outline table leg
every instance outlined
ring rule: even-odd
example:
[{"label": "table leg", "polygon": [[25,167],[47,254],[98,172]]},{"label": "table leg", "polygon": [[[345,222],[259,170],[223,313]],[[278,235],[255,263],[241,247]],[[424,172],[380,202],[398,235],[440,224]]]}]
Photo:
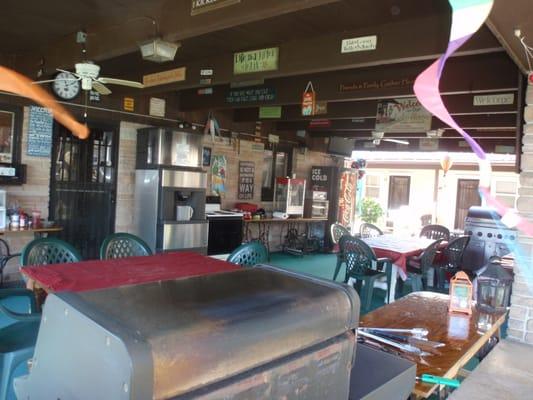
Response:
[{"label": "table leg", "polygon": [[389,289],[389,298],[387,299],[387,303],[389,304],[395,301],[395,295],[398,273],[398,267],[394,264],[392,264],[391,283],[390,282],[391,287]]}]

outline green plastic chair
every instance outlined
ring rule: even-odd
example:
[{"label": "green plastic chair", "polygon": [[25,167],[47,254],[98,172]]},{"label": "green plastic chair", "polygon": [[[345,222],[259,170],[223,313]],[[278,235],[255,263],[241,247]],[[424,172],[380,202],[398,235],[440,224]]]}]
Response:
[{"label": "green plastic chair", "polygon": [[148,256],[153,254],[147,243],[137,236],[127,233],[114,233],[105,238],[100,248],[100,260],[115,259],[136,256]]},{"label": "green plastic chair", "polygon": [[[338,244],[341,238],[346,235],[350,236],[350,231],[345,227],[340,224],[336,223],[331,225],[330,229],[331,239],[334,244]],[[340,248],[337,254],[337,260],[335,269],[333,277],[333,280],[336,280],[343,262],[344,262],[344,257],[342,252]]]},{"label": "green plastic chair", "polygon": [[46,265],[50,264],[69,263],[82,261],[82,257],[79,253],[73,246],[66,242],[56,238],[40,238],[32,241],[25,246],[22,252],[21,259],[21,266],[27,266]]},{"label": "green plastic chair", "polygon": [[344,235],[341,239],[339,244],[344,255],[346,264],[346,272],[345,283],[348,283],[351,277],[357,281],[354,286],[361,298],[362,312],[366,312],[370,310],[373,295],[374,285],[377,279],[385,277],[387,281],[387,291],[386,295],[388,300],[390,289],[392,270],[392,261],[387,258],[377,258],[374,252],[365,242],[358,238]]},{"label": "green plastic chair", "polygon": [[383,231],[378,227],[370,223],[362,223],[360,227],[360,237],[362,238],[366,238],[375,237],[383,235]]},{"label": "green plastic chair", "polygon": [[[407,262],[407,279],[411,284],[411,288],[413,292],[427,290],[427,271],[434,267],[435,256],[444,239],[438,239],[432,243],[418,256],[408,257]],[[400,294],[403,289],[403,281],[400,279],[398,283]]]},{"label": "green plastic chair", "polygon": [[267,248],[259,241],[253,241],[248,243],[247,243],[240,246],[231,253],[227,259],[227,261],[245,267],[251,267],[264,262],[268,261],[269,256]]},{"label": "green plastic chair", "polygon": [[[11,321],[0,329],[0,399],[17,400],[13,388],[13,379],[20,376],[28,374],[27,361],[33,357],[41,316],[38,311],[33,292],[25,289],[4,289],[0,291],[0,318]],[[23,313],[15,311],[12,308],[23,309]],[[22,304],[19,300],[23,300]]]}]

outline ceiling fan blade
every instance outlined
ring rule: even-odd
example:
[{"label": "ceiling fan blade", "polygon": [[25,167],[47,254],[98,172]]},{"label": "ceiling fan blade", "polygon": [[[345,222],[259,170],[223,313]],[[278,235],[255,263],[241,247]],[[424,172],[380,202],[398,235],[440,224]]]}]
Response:
[{"label": "ceiling fan blade", "polygon": [[409,145],[409,142],[404,140],[392,139],[388,139],[386,138],[381,140],[394,143],[396,143],[405,145]]},{"label": "ceiling fan blade", "polygon": [[31,82],[34,84],[43,84],[50,83],[58,81],[69,82],[74,82],[80,80],[78,79],[52,79],[48,80],[44,80]]},{"label": "ceiling fan blade", "polygon": [[119,79],[113,78],[101,77],[97,79],[98,82],[106,84],[111,84],[125,86],[141,89],[145,87],[142,83],[128,80]]},{"label": "ceiling fan blade", "polygon": [[100,82],[96,80],[94,80],[92,84],[92,88],[100,94],[103,95],[108,95],[112,93],[110,89],[109,89],[104,85]]}]

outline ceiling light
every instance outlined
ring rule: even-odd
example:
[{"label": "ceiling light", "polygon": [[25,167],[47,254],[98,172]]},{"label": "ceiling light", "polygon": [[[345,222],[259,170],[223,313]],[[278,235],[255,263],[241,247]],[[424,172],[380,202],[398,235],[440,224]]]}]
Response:
[{"label": "ceiling light", "polygon": [[181,45],[180,43],[175,44],[175,43],[165,41],[159,38],[145,42],[139,44],[143,59],[150,61],[161,63],[170,61],[174,60],[174,58],[178,49]]}]

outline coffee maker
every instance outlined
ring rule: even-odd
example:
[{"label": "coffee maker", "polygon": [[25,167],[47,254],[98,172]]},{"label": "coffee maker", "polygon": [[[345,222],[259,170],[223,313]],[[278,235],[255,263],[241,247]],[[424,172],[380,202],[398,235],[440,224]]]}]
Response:
[{"label": "coffee maker", "polygon": [[[135,188],[135,208],[134,221],[137,234],[147,242],[154,251],[158,252],[187,250],[207,254],[208,225],[205,213],[205,204],[207,181],[207,174],[199,165],[201,158],[196,156],[201,150],[201,134],[184,131],[174,131],[166,129],[149,128],[139,130],[138,137],[137,166]],[[182,151],[182,156],[173,153]]]}]

